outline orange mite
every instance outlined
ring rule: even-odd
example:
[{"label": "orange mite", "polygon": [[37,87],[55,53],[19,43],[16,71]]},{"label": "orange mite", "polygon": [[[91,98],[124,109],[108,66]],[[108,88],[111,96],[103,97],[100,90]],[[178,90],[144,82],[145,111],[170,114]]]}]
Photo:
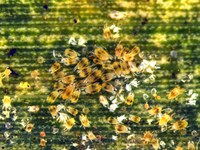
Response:
[{"label": "orange mite", "polygon": [[66,87],[63,91],[62,94],[62,99],[65,100],[69,98],[72,94],[74,90],[75,87],[74,84],[71,84],[67,86]]},{"label": "orange mite", "polygon": [[92,73],[83,81],[87,83],[92,83],[100,79],[102,74],[102,71],[100,70],[96,70],[92,71]]},{"label": "orange mite", "polygon": [[149,104],[146,102],[144,105],[144,107],[146,110],[149,109]]}]

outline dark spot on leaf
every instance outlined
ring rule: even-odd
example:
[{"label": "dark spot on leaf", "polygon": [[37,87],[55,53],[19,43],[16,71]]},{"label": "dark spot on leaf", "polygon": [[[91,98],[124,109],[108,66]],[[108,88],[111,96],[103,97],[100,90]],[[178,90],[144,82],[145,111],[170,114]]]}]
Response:
[{"label": "dark spot on leaf", "polygon": [[143,26],[148,23],[148,19],[146,17],[142,19],[144,20],[140,23],[143,25]]},{"label": "dark spot on leaf", "polygon": [[16,48],[12,48],[8,53],[7,56],[9,57],[14,56],[15,52],[16,54],[17,49]]},{"label": "dark spot on leaf", "polygon": [[76,18],[72,21],[74,21],[74,23],[78,23],[78,20]]},{"label": "dark spot on leaf", "polygon": [[20,74],[15,71],[10,67],[7,68],[11,70],[11,75],[16,76],[16,77],[19,76],[19,75]]},{"label": "dark spot on leaf", "polygon": [[172,72],[171,77],[172,79],[176,79],[176,73],[174,72]]},{"label": "dark spot on leaf", "polygon": [[44,5],[43,7],[46,11],[48,9],[48,5]]}]

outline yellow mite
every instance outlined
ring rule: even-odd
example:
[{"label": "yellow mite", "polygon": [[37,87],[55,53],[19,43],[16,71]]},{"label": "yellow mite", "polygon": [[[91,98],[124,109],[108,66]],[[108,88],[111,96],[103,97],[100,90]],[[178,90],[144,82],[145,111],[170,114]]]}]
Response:
[{"label": "yellow mite", "polygon": [[107,27],[107,25],[105,25],[103,31],[103,37],[107,40],[111,39],[113,36],[112,31],[111,33],[110,27]]},{"label": "yellow mite", "polygon": [[158,123],[158,125],[162,127],[163,126],[168,125],[166,124],[170,121],[172,121],[172,116],[169,115],[165,113],[159,120]]},{"label": "yellow mite", "polygon": [[50,93],[47,98],[47,102],[52,103],[54,103],[56,99],[57,99],[60,94],[60,92],[56,91],[54,91]]},{"label": "yellow mite", "polygon": [[152,140],[153,136],[151,132],[147,131],[146,131],[143,136],[143,141],[144,139],[145,144],[147,144]]},{"label": "yellow mite", "polygon": [[88,58],[85,57],[81,59],[78,63],[75,68],[79,70],[80,70],[88,66],[89,65],[89,61]]},{"label": "yellow mite", "polygon": [[101,80],[104,82],[108,82],[112,80],[114,78],[115,74],[114,72],[105,72],[107,73],[103,73],[101,77]]},{"label": "yellow mite", "polygon": [[129,93],[125,101],[126,104],[128,105],[132,105],[135,100],[134,98],[134,94],[133,93]]},{"label": "yellow mite", "polygon": [[122,71],[120,62],[115,61],[112,65],[113,65],[113,67],[115,74],[119,76],[120,74],[121,76]]},{"label": "yellow mite", "polygon": [[107,119],[108,123],[113,124],[118,124],[118,120],[116,118],[112,117],[108,117]]},{"label": "yellow mite", "polygon": [[94,94],[100,92],[102,87],[101,86],[100,84],[96,82],[96,83],[91,84],[87,86],[86,85],[85,92],[89,94]]},{"label": "yellow mite", "polygon": [[157,138],[153,138],[151,141],[151,144],[154,150],[156,150],[160,149],[160,144],[158,139]]},{"label": "yellow mite", "polygon": [[27,82],[20,82],[19,87],[21,89],[27,89],[31,87],[29,83]]},{"label": "yellow mite", "polygon": [[102,61],[106,61],[106,60],[110,59],[110,57],[109,53],[102,48],[96,48],[94,51],[95,56],[100,60]]},{"label": "yellow mite", "polygon": [[167,94],[169,100],[175,99],[177,97],[184,92],[185,92],[185,89],[181,89],[180,86],[178,86],[174,88],[169,92],[168,96]]},{"label": "yellow mite", "polygon": [[123,58],[122,57],[123,49],[124,49],[123,45],[119,43],[116,47],[115,50],[115,56],[119,59]]},{"label": "yellow mite", "polygon": [[188,122],[185,120],[178,120],[180,121],[176,121],[176,122],[172,124],[171,130],[178,131],[178,130],[182,130],[186,129],[187,125],[188,127]]},{"label": "yellow mite", "polygon": [[66,84],[70,84],[74,82],[75,78],[75,75],[67,75],[69,76],[65,76],[61,78],[61,81]]},{"label": "yellow mite", "polygon": [[10,69],[7,68],[4,72],[3,74],[4,74],[6,78],[9,78],[10,74],[12,73]]},{"label": "yellow mite", "polygon": [[46,145],[47,141],[44,139],[40,139],[40,146],[42,147],[46,147]]},{"label": "yellow mite", "polygon": [[157,105],[158,106],[156,106],[152,108],[148,111],[150,115],[159,115],[157,114],[161,113],[162,109],[162,107]]},{"label": "yellow mite", "polygon": [[90,127],[90,122],[87,117],[87,116],[82,114],[79,116],[79,121],[80,119],[81,123],[84,127]]},{"label": "yellow mite", "polygon": [[121,124],[117,124],[116,126],[115,124],[115,130],[116,134],[127,133],[128,133],[128,127],[126,127],[126,126]]},{"label": "yellow mite", "polygon": [[131,70],[130,69],[129,63],[126,61],[125,61],[121,62],[121,64],[122,74],[126,75],[130,73]]},{"label": "yellow mite", "polygon": [[66,49],[64,52],[64,54],[66,57],[73,58],[77,58],[79,54],[75,51],[70,49]]},{"label": "yellow mite", "polygon": [[131,115],[129,118],[129,120],[133,122],[138,123],[142,120],[141,119],[139,116]]},{"label": "yellow mite", "polygon": [[53,74],[54,73],[61,69],[61,64],[57,62],[55,62],[51,67],[49,71],[49,72]]},{"label": "yellow mite", "polygon": [[93,83],[100,79],[102,74],[102,71],[100,70],[96,70],[92,71],[90,75],[83,81],[86,83]]},{"label": "yellow mite", "polygon": [[102,95],[100,95],[99,98],[100,103],[105,107],[106,107],[110,104],[109,103],[106,97]]},{"label": "yellow mite", "polygon": [[192,143],[190,140],[187,145],[187,149],[190,150],[197,150],[195,147],[193,140]]},{"label": "yellow mite", "polygon": [[67,120],[63,125],[64,129],[68,131],[72,129],[71,128],[75,125],[75,119],[73,118],[71,118]]},{"label": "yellow mite", "polygon": [[3,109],[8,110],[10,107],[11,109],[11,98],[8,96],[4,96],[3,101],[2,99],[3,105]]},{"label": "yellow mite", "polygon": [[92,68],[90,67],[86,67],[78,71],[80,77],[82,78],[86,77],[92,72]]},{"label": "yellow mite", "polygon": [[27,125],[25,130],[27,131],[25,132],[31,132],[34,126],[35,125],[30,123],[28,124]]},{"label": "yellow mite", "polygon": [[106,83],[102,83],[102,89],[106,91],[107,92],[111,93],[115,93],[115,89],[113,85],[110,83],[104,82]]},{"label": "yellow mite", "polygon": [[50,106],[49,108],[50,114],[51,112],[52,117],[56,117],[58,114],[57,107],[53,105],[54,106]]},{"label": "yellow mite", "polygon": [[73,65],[77,64],[78,58],[70,58],[66,57],[68,58],[62,58],[61,62],[65,64],[67,66]]},{"label": "yellow mite", "polygon": [[80,96],[81,92],[80,90],[75,90],[71,95],[69,99],[70,99],[71,103],[77,103]]},{"label": "yellow mite", "polygon": [[74,116],[76,116],[78,114],[78,110],[70,106],[67,107],[67,112]]},{"label": "yellow mite", "polygon": [[96,140],[97,138],[96,137],[92,131],[88,131],[87,134],[88,132],[88,137],[90,141]]}]

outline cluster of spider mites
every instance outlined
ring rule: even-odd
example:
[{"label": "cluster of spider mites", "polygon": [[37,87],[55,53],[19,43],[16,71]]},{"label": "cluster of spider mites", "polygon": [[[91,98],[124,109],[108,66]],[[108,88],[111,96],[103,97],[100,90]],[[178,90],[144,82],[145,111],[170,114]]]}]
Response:
[{"label": "cluster of spider mites", "polygon": [[[119,97],[122,92],[126,90],[126,82],[130,82],[129,78],[134,79],[137,73],[151,72],[151,66],[147,65],[144,69],[140,67],[143,61],[143,56],[140,52],[140,48],[136,46],[130,49],[125,47],[119,43],[115,48],[114,52],[114,56],[108,53],[107,51],[100,47],[95,48],[94,51],[89,53],[87,57],[82,56],[74,50],[70,49],[66,49],[64,52],[64,56],[60,55],[61,59],[57,60],[51,67],[49,71],[53,74],[53,78],[55,79],[54,90],[48,95],[47,100],[52,105],[49,106],[49,110],[52,116],[56,118],[63,123],[65,129],[68,131],[76,124],[74,117],[79,113],[77,109],[69,105],[66,110],[71,115],[65,115],[58,112],[64,107],[61,105],[53,105],[56,99],[60,98],[64,101],[67,101],[73,104],[77,103],[79,99],[80,95],[87,95],[98,94],[99,98],[99,101],[103,106],[108,108],[111,102],[107,99],[106,95],[110,95],[114,97]],[[173,114],[166,113],[162,114],[162,108],[163,107],[158,105],[150,107],[148,103],[143,106],[148,112],[152,116],[158,116],[158,124],[161,128],[166,126],[168,122],[172,121]],[[116,134],[129,133],[130,128],[125,125],[121,122],[119,122],[120,118],[110,117],[106,120],[115,126],[115,130]],[[158,147],[158,140],[151,132],[147,131],[141,139],[143,139],[142,142],[150,143],[154,143],[153,147]],[[185,120],[178,120],[172,124],[171,129],[176,131],[179,130],[184,130],[188,126],[188,122]],[[178,86],[177,86],[168,93],[168,100],[173,100],[185,91]],[[90,127],[90,122],[87,116],[87,113],[82,112],[79,116],[80,123],[84,127]],[[124,103],[127,105],[131,105],[135,102],[134,95],[130,90],[125,98]],[[141,119],[139,116],[131,115],[128,119],[133,122],[139,123]],[[91,130],[88,133],[88,138],[93,141],[96,137]],[[153,97],[156,99],[161,99],[155,92]],[[67,67],[62,67],[61,64],[63,63]],[[69,68],[66,73],[63,69]],[[163,115],[159,117],[158,113]]]}]

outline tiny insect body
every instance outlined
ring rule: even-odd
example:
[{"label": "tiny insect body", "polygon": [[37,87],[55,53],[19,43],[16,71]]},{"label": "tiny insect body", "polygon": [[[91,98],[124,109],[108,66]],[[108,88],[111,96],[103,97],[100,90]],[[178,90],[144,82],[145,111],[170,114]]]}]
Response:
[{"label": "tiny insect body", "polygon": [[61,81],[66,84],[70,84],[74,82],[75,78],[75,75],[67,75],[69,76],[65,76],[61,78]]},{"label": "tiny insect body", "polygon": [[90,141],[96,140],[97,138],[92,131],[88,131],[88,134],[87,135]]},{"label": "tiny insect body", "polygon": [[102,84],[102,89],[106,91],[107,92],[111,93],[115,93],[115,89],[113,85],[110,83],[105,82],[103,83]]},{"label": "tiny insect body", "polygon": [[142,120],[141,119],[139,116],[131,115],[129,118],[129,120],[133,122],[138,123]]},{"label": "tiny insect body", "polygon": [[106,97],[102,95],[100,95],[99,98],[100,103],[105,107],[106,107],[110,104],[109,103]]},{"label": "tiny insect body", "polygon": [[86,93],[91,94],[99,93],[100,92],[102,87],[101,88],[101,84],[100,84],[96,82],[96,83],[91,84],[87,86],[86,85],[85,91]]},{"label": "tiny insect body", "polygon": [[78,71],[80,77],[82,78],[86,77],[92,72],[92,68],[90,67],[86,67]]},{"label": "tiny insect body", "polygon": [[81,92],[80,90],[75,90],[71,95],[69,99],[70,99],[71,103],[77,103],[80,96]]},{"label": "tiny insect body", "polygon": [[96,48],[94,51],[95,56],[99,59],[103,61],[105,61],[111,58],[111,57],[107,51],[106,51],[102,48]]},{"label": "tiny insect body", "polygon": [[150,131],[146,131],[143,136],[143,141],[144,139],[145,144],[147,144],[152,140],[153,136],[151,132]]},{"label": "tiny insect body", "polygon": [[57,81],[54,85],[54,89],[57,90],[63,90],[65,88],[65,84],[61,82],[58,81],[58,83]]},{"label": "tiny insect body", "polygon": [[108,123],[113,124],[118,124],[118,122],[117,118],[113,117],[108,117],[107,119]]},{"label": "tiny insect body", "polygon": [[89,65],[89,61],[88,58],[84,57],[78,62],[78,63],[76,67],[74,68],[80,70],[88,66]]},{"label": "tiny insect body", "polygon": [[179,120],[180,121],[176,121],[174,124],[173,122],[171,129],[175,131],[187,129],[185,128],[188,126],[188,122],[185,120]]},{"label": "tiny insect body", "polygon": [[157,115],[161,113],[162,109],[162,107],[157,105],[158,106],[156,106],[152,108],[148,111],[150,115]]},{"label": "tiny insect body", "polygon": [[179,87],[181,86],[178,86],[174,88],[167,94],[169,95],[167,95],[169,100],[175,99],[177,97],[185,91],[186,90]]},{"label": "tiny insect body", "polygon": [[90,127],[90,121],[88,119],[86,115],[81,114],[79,117],[79,119],[81,123],[84,127]]},{"label": "tiny insect body", "polygon": [[63,63],[67,66],[73,65],[77,64],[78,60],[78,58],[70,58],[66,57],[68,58],[62,58],[61,61]]},{"label": "tiny insect body", "polygon": [[64,129],[67,131],[71,130],[71,129],[75,124],[75,119],[73,118],[69,118],[63,125]]},{"label": "tiny insect body", "polygon": [[65,100],[69,98],[72,94],[74,90],[75,86],[74,84],[69,84],[71,85],[66,86],[61,95],[63,100]]},{"label": "tiny insect body", "polygon": [[4,96],[3,101],[2,99],[3,105],[3,109],[7,110],[11,108],[11,100],[10,96]]},{"label": "tiny insect body", "polygon": [[128,127],[124,125],[120,124],[116,124],[118,125],[115,125],[115,130],[116,134],[127,133],[129,132]]},{"label": "tiny insect body", "polygon": [[116,75],[119,75],[117,76],[121,75],[122,71],[120,62],[116,61],[111,65],[113,65],[114,73],[115,71]]},{"label": "tiny insect body", "polygon": [[101,79],[103,82],[107,82],[112,80],[115,76],[115,73],[113,72],[105,72],[107,73],[103,73],[101,77]]},{"label": "tiny insect body", "polygon": [[105,24],[103,31],[103,35],[104,39],[108,40],[112,38],[113,35],[110,29],[110,27],[109,27],[106,25]]},{"label": "tiny insect body", "polygon": [[47,98],[47,102],[52,103],[54,103],[57,98],[59,97],[60,93],[61,92],[55,91],[54,91],[50,93]]},{"label": "tiny insect body", "polygon": [[49,107],[50,115],[51,113],[52,117],[56,117],[58,114],[57,107],[54,105],[53,105]]},{"label": "tiny insect body", "polygon": [[121,64],[122,74],[126,75],[130,73],[130,67],[128,62],[124,61],[122,61]]},{"label": "tiny insect body", "polygon": [[170,121],[172,121],[172,116],[169,115],[165,113],[159,120],[158,124],[159,126],[163,126],[168,125],[166,124]]},{"label": "tiny insect body", "polygon": [[101,78],[102,72],[101,70],[96,70],[92,71],[92,73],[83,81],[86,83],[91,83],[95,82]]},{"label": "tiny insect body", "polygon": [[125,103],[128,105],[132,105],[135,100],[134,98],[134,94],[133,93],[129,93],[127,97],[126,98]]},{"label": "tiny insect body", "polygon": [[64,54],[66,57],[73,58],[77,58],[79,54],[75,51],[70,49],[66,49],[64,52]]},{"label": "tiny insect body", "polygon": [[67,112],[74,116],[76,116],[78,114],[78,110],[77,109],[72,107],[73,106],[68,106],[67,108]]},{"label": "tiny insect body", "polygon": [[115,56],[119,59],[123,58],[122,57],[123,49],[124,49],[123,45],[119,43],[119,45],[118,43],[115,49]]},{"label": "tiny insect body", "polygon": [[49,70],[49,72],[53,74],[54,73],[61,69],[61,64],[59,62],[55,62],[51,67]]}]

